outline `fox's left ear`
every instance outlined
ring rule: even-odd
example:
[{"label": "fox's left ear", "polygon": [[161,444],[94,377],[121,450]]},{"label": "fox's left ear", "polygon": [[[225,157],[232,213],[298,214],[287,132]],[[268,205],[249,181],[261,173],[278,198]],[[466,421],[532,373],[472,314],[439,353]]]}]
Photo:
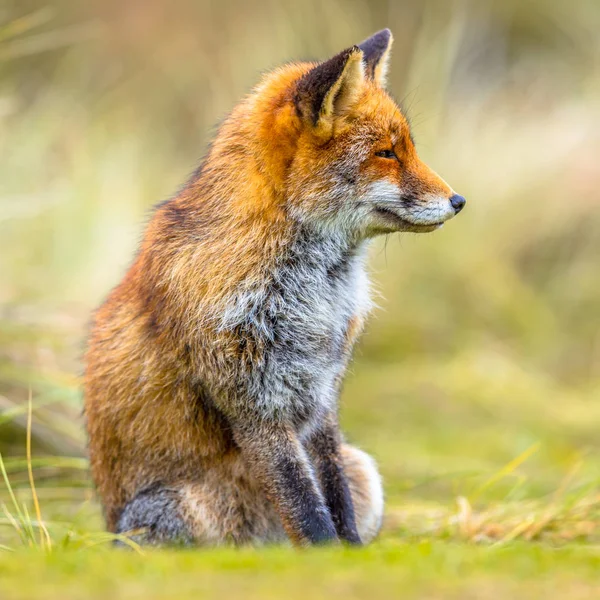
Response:
[{"label": "fox's left ear", "polygon": [[365,75],[382,87],[385,85],[389,59],[393,38],[391,31],[387,28],[376,33],[357,46],[363,51],[365,66]]}]

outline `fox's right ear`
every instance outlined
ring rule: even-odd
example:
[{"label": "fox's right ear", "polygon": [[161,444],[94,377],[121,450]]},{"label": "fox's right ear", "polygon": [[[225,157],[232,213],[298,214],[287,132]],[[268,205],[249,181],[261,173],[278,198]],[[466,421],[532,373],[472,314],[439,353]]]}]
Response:
[{"label": "fox's right ear", "polygon": [[299,113],[311,122],[314,127],[326,133],[330,132],[335,118],[343,114],[358,98],[363,88],[364,74],[363,53],[357,46],[353,46],[330,59],[314,67],[299,79],[294,100]]},{"label": "fox's right ear", "polygon": [[382,87],[385,85],[389,59],[393,38],[391,31],[388,29],[383,29],[362,42],[357,46],[363,51],[366,70],[366,76]]}]

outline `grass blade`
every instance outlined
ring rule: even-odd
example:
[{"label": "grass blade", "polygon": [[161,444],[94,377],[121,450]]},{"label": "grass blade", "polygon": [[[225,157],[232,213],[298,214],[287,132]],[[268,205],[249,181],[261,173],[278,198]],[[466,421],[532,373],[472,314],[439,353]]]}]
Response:
[{"label": "grass blade", "polygon": [[40,525],[40,542],[42,549],[46,549],[51,550],[51,539],[47,529],[42,519],[40,507],[34,481],[32,465],[31,440],[32,418],[32,392],[30,386],[29,390],[27,424],[27,466],[30,486],[37,519]]}]

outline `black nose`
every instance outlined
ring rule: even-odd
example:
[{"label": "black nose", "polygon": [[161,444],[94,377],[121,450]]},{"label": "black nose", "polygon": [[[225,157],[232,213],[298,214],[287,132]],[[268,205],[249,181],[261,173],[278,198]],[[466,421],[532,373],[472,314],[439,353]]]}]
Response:
[{"label": "black nose", "polygon": [[457,194],[455,194],[450,198],[450,202],[452,206],[456,213],[458,213],[462,210],[466,203],[466,199],[464,197]]}]

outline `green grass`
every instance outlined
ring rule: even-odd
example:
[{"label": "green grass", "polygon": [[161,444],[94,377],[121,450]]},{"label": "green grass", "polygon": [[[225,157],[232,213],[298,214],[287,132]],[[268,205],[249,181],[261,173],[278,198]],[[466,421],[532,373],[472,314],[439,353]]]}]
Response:
[{"label": "green grass", "polygon": [[428,541],[412,544],[387,539],[367,549],[355,550],[334,548],[305,551],[272,548],[257,550],[151,551],[142,556],[131,553],[111,551],[96,551],[79,554],[59,552],[49,556],[28,552],[5,556],[0,564],[0,594],[7,600],[53,599],[104,598],[124,599],[147,598],[165,599],[230,598],[260,599],[273,598],[303,599],[350,598],[434,598],[457,599],[516,598],[541,599],[549,596],[573,600],[596,597],[599,590],[600,552],[596,549],[577,547],[555,549],[529,544],[517,543],[496,547],[465,546],[450,542]]},{"label": "green grass", "polygon": [[[600,596],[600,402],[600,169],[600,12],[597,0],[544,0],[491,2],[323,0],[210,3],[181,0],[114,4],[7,0],[0,13],[0,449],[5,474],[0,486],[0,599],[241,597],[248,598],[596,598]],[[195,166],[214,126],[265,69],[294,57],[325,57],[387,25],[397,36],[390,72],[390,90],[407,107],[420,155],[469,201],[464,213],[432,236],[394,236],[373,245],[371,263],[377,304],[342,394],[342,423],[350,441],[374,455],[383,473],[387,499],[385,525],[380,539],[365,549],[327,548],[297,551],[290,548],[126,551],[112,548],[88,474],[80,395],[81,350],[89,315],[128,265],[150,206],[170,195]],[[27,457],[28,399],[32,390],[31,457]]]}]

